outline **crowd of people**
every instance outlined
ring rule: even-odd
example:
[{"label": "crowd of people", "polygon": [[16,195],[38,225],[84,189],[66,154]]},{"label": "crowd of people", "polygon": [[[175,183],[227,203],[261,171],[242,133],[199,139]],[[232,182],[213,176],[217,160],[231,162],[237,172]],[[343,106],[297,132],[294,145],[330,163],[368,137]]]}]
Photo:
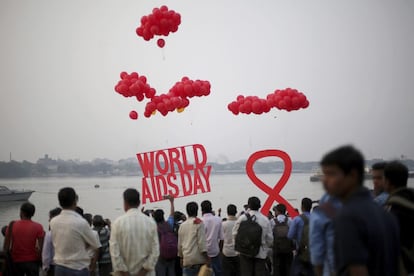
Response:
[{"label": "crowd of people", "polygon": [[201,271],[211,271],[210,275],[222,276],[311,275],[321,276],[342,275],[414,275],[414,190],[407,187],[409,173],[407,167],[398,161],[374,164],[371,170],[374,190],[370,191],[363,185],[365,168],[363,155],[351,146],[344,146],[327,153],[320,162],[323,175],[323,187],[326,193],[316,204],[309,198],[302,198],[300,215],[287,214],[285,204],[277,204],[267,216],[260,213],[261,203],[258,197],[251,196],[240,212],[234,204],[228,204],[225,216],[219,208],[216,213],[210,201],[186,203],[186,214],[175,210],[173,197],[169,195],[164,196],[171,203],[167,219],[163,209],[152,211],[140,209],[140,193],[135,189],[125,189],[123,199],[125,213],[112,223],[100,215],[87,214],[77,205],[78,197],[73,187],[62,188],[58,193],[59,208],[51,209],[49,228],[46,233],[40,224],[31,220],[35,212],[35,206],[28,202],[22,204],[20,210],[20,220],[13,221],[2,229],[5,238],[2,255],[4,263],[3,275],[39,275],[40,271],[46,275],[68,276],[85,275],[131,275],[138,276],[149,275],[166,276],[183,275],[187,276],[202,275]]}]

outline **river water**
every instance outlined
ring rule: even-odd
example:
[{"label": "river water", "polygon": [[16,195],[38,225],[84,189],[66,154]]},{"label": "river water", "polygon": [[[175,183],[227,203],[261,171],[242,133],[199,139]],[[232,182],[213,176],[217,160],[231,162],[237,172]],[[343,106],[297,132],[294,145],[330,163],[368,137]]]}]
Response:
[{"label": "river water", "polygon": [[[61,188],[70,186],[74,188],[79,196],[79,205],[83,208],[85,213],[99,214],[106,218],[113,220],[124,213],[123,208],[122,194],[125,189],[131,187],[141,190],[141,177],[129,177],[87,178],[30,178],[10,180],[0,180],[0,184],[13,189],[30,189],[35,191],[29,199],[37,208],[33,220],[41,223],[46,230],[48,226],[48,214],[49,210],[59,206],[57,198],[57,192]],[[188,201],[195,201],[199,203],[206,199],[211,200],[214,210],[221,208],[225,216],[226,206],[231,203],[235,204],[240,210],[250,196],[256,196],[260,198],[263,204],[267,197],[265,193],[253,184],[245,174],[234,174],[232,175],[210,175],[211,192],[187,197],[177,198],[175,202],[176,209],[185,213],[185,206]],[[321,182],[309,182],[310,174],[293,173],[288,182],[281,192],[282,196],[290,202],[295,208],[299,208],[301,198],[306,197],[316,200],[322,196],[323,192]],[[6,202],[0,204],[0,226],[6,225],[12,220],[19,218],[19,209],[22,202]],[[281,175],[264,174],[258,176],[263,182],[273,187]],[[168,213],[169,207],[168,202],[162,201],[156,203],[146,204],[145,208],[149,209],[162,208]],[[409,179],[409,186],[414,187],[414,179]],[[372,184],[369,180],[364,184],[371,189]],[[0,246],[4,240],[0,234]],[[94,187],[99,184],[99,188]]]}]

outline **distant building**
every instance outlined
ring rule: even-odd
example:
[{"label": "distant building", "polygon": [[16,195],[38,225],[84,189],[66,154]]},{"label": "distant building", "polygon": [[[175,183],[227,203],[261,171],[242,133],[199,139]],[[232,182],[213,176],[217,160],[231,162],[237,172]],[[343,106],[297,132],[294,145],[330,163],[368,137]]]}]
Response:
[{"label": "distant building", "polygon": [[47,153],[46,155],[45,153],[44,158],[39,158],[36,163],[40,165],[42,165],[46,167],[50,173],[56,173],[58,169],[58,166],[57,161],[50,158],[49,157]]}]

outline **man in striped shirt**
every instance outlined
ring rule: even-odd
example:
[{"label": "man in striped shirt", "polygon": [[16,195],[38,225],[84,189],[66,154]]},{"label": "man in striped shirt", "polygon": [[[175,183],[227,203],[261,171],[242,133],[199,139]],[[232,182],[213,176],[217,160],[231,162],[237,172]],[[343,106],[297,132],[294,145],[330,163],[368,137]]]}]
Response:
[{"label": "man in striped shirt", "polygon": [[110,241],[110,250],[114,275],[124,276],[131,275],[145,276],[155,275],[155,268],[159,255],[159,244],[156,224],[154,220],[141,212],[138,208],[140,204],[140,193],[135,189],[126,189],[123,195],[125,214],[116,219],[112,226]]}]

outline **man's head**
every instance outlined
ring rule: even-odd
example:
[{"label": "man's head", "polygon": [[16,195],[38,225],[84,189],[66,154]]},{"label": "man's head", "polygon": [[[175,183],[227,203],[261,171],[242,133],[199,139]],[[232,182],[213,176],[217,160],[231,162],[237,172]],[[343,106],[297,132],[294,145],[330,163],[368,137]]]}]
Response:
[{"label": "man's head", "polygon": [[22,204],[20,210],[20,217],[23,219],[31,219],[35,213],[35,206],[29,202],[26,202]]},{"label": "man's head", "polygon": [[92,223],[94,227],[100,228],[105,227],[106,224],[105,221],[101,215],[95,215],[92,220]]},{"label": "man's head", "polygon": [[190,202],[186,205],[186,209],[188,216],[189,217],[197,217],[198,211],[198,206],[196,202]]},{"label": "man's head", "polygon": [[302,212],[310,212],[312,208],[312,200],[308,198],[303,198],[301,202],[301,208]]},{"label": "man's head", "polygon": [[185,221],[186,219],[186,218],[185,214],[179,211],[175,211],[174,214],[174,221],[178,222],[181,221]]},{"label": "man's head", "polygon": [[138,208],[138,207],[140,204],[140,196],[139,192],[135,189],[131,188],[129,188],[125,190],[123,194],[124,204],[124,210],[126,211],[132,208]]},{"label": "man's head", "polygon": [[164,216],[164,211],[162,209],[158,209],[154,211],[152,217],[153,215],[153,217],[156,222],[157,223],[161,223],[165,221]]},{"label": "man's head", "polygon": [[248,206],[250,210],[258,211],[261,206],[260,199],[256,197],[250,197],[248,200]]},{"label": "man's head", "polygon": [[227,212],[228,216],[236,216],[237,212],[237,207],[233,204],[229,204],[227,207]]},{"label": "man's head", "polygon": [[56,208],[55,208],[49,211],[49,220],[50,220],[55,217],[59,215],[61,213],[62,209],[58,207]]},{"label": "man's head", "polygon": [[70,187],[67,187],[60,189],[58,193],[58,198],[60,206],[64,209],[69,209],[73,210],[76,208],[77,202],[77,198],[78,198],[74,189]]},{"label": "man's head", "polygon": [[281,215],[285,215],[286,213],[286,206],[283,204],[279,204],[274,207],[275,214],[276,216]]},{"label": "man's head", "polygon": [[212,205],[210,201],[208,200],[206,200],[201,203],[201,208],[202,214],[211,213],[212,213]]},{"label": "man's head", "polygon": [[384,175],[384,171],[386,164],[385,162],[379,162],[372,165],[371,172],[373,183],[373,187],[375,195],[379,195],[380,194],[384,191],[385,181]]},{"label": "man's head", "polygon": [[322,159],[320,163],[323,171],[323,184],[325,189],[328,193],[341,199],[345,199],[357,188],[363,185],[364,173],[364,157],[358,150],[351,146],[342,146],[326,154]]},{"label": "man's head", "polygon": [[399,188],[407,187],[408,178],[409,174],[408,168],[405,165],[398,161],[393,161],[388,163],[385,167],[384,171],[385,183],[385,190],[390,193]]}]

